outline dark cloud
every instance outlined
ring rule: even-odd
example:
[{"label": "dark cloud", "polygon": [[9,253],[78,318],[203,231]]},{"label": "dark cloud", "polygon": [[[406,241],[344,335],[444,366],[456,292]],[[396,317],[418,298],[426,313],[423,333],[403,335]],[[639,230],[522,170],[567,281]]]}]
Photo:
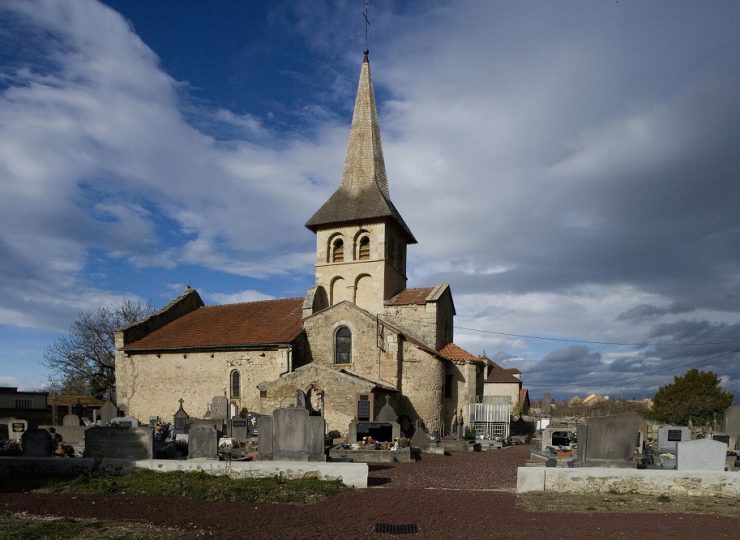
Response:
[{"label": "dark cloud", "polygon": [[647,304],[642,304],[621,313],[616,319],[618,321],[632,321],[639,322],[648,319],[655,318],[662,315],[671,314],[680,314],[692,311],[692,308],[679,303],[675,303],[668,307],[658,307]]}]

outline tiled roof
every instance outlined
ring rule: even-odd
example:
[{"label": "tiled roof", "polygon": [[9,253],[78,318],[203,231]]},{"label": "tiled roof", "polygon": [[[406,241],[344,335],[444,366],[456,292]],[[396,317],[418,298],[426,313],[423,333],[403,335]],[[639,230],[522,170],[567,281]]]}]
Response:
[{"label": "tiled roof", "polygon": [[129,351],[146,350],[150,351],[266,345],[291,342],[302,330],[302,298],[293,298],[203,307],[194,310],[136,341],[125,345],[124,350]]},{"label": "tiled roof", "polygon": [[415,304],[418,305],[424,305],[427,298],[434,288],[432,287],[427,287],[423,288],[408,288],[403,290],[391,298],[385,301],[384,305],[388,306],[409,305]]},{"label": "tiled roof", "polygon": [[487,383],[521,383],[521,380],[517,378],[514,373],[519,371],[515,369],[507,369],[496,366],[492,367],[488,376],[485,381]]},{"label": "tiled roof", "polygon": [[456,362],[460,362],[460,361],[483,364],[485,361],[482,357],[476,356],[453,343],[449,343],[442,348],[442,349],[438,351],[439,355],[448,360]]}]

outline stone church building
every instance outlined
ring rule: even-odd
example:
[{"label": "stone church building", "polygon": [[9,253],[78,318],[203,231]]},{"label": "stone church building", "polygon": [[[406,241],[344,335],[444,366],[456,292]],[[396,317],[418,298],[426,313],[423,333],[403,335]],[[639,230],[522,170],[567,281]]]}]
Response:
[{"label": "stone church building", "polygon": [[448,284],[407,289],[407,247],[417,241],[392,201],[386,175],[369,62],[366,54],[361,69],[344,168],[339,187],[305,225],[316,235],[315,283],[304,297],[211,306],[205,306],[196,290],[190,288],[161,310],[146,319],[116,333],[116,380],[118,405],[129,415],[145,420],[154,415],[170,421],[181,397],[190,416],[203,417],[214,396],[227,396],[233,417],[246,411],[269,414],[276,408],[300,403],[324,415],[328,429],[337,429],[344,436],[352,419],[371,420],[386,400],[393,406],[404,429],[420,419],[430,430],[448,431],[454,417],[461,412],[467,424],[468,404],[483,397],[486,359],[467,352],[453,343],[454,301]]}]

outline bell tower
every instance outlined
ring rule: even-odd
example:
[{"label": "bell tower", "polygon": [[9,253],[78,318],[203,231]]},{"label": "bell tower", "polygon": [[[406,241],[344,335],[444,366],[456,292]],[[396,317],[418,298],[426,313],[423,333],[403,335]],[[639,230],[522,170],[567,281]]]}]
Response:
[{"label": "bell tower", "polygon": [[383,302],[406,287],[406,253],[408,244],[415,244],[416,240],[391,200],[383,156],[368,54],[367,49],[362,63],[343,173],[339,187],[305,225],[317,235],[316,264],[316,290],[325,292],[327,305],[349,301],[374,314],[382,312]]}]

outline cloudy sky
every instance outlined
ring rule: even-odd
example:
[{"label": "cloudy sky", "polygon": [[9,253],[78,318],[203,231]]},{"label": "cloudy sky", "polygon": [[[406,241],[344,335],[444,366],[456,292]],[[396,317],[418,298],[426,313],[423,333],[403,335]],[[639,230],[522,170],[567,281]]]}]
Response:
[{"label": "cloudy sky", "polygon": [[[451,283],[457,310],[455,342],[521,370],[534,397],[547,390],[558,396],[595,392],[642,398],[692,367],[716,371],[726,389],[740,395],[740,2],[498,1],[417,3],[373,1],[370,6],[369,44],[391,195],[420,243],[409,250],[409,287]],[[48,378],[42,352],[81,313],[131,296],[163,306],[189,283],[211,304],[303,294],[313,280],[314,235],[302,226],[338,185],[365,37],[362,1],[312,2],[19,1],[1,0],[0,9],[0,384],[36,389]]]}]

